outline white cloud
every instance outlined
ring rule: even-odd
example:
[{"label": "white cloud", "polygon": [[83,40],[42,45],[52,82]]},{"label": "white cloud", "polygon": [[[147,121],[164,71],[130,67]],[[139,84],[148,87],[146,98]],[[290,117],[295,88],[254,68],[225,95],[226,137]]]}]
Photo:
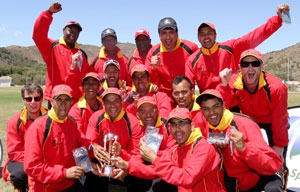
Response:
[{"label": "white cloud", "polygon": [[4,26],[0,26],[0,32],[2,32],[6,30],[6,27]]},{"label": "white cloud", "polygon": [[23,33],[19,31],[15,31],[13,34],[14,37],[18,37],[22,35]]}]

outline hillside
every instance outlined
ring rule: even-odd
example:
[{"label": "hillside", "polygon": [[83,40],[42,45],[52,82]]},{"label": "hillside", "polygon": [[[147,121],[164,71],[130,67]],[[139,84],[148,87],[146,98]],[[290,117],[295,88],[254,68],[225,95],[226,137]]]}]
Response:
[{"label": "hillside", "polygon": [[[41,82],[46,70],[43,60],[36,46],[23,47],[21,46],[8,46],[10,47],[0,48],[0,76],[9,75],[13,77],[13,82],[16,84],[21,84],[25,82],[26,76],[30,73],[33,79],[38,82]],[[290,60],[290,80],[300,81],[300,43],[281,50],[277,51],[270,52],[263,55],[265,66],[264,70],[278,77],[283,80],[287,80],[287,71],[288,57]],[[83,50],[87,53],[89,61],[90,62],[94,56],[98,55],[100,47],[92,45],[80,45]],[[136,46],[130,43],[118,43],[118,47],[120,47],[121,51],[128,56],[131,56]],[[20,80],[16,80],[16,76],[18,78],[23,78]]]}]

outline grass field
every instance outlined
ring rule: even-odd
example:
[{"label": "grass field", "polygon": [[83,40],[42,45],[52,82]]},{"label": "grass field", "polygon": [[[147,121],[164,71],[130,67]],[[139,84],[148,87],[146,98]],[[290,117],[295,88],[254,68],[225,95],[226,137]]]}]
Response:
[{"label": "grass field", "polygon": [[[21,92],[20,94],[21,87],[12,87],[6,88],[0,87],[0,136],[4,150],[4,161],[7,157],[6,150],[6,124],[8,120],[9,119],[15,114],[23,108],[23,104],[21,98]],[[300,105],[300,93],[296,92],[293,92],[288,94],[288,106],[291,106]],[[2,178],[1,180],[0,178],[0,191],[3,192],[8,192],[13,191],[13,188],[12,188],[10,183],[5,183]],[[46,103],[44,101],[43,106],[46,106]]]}]

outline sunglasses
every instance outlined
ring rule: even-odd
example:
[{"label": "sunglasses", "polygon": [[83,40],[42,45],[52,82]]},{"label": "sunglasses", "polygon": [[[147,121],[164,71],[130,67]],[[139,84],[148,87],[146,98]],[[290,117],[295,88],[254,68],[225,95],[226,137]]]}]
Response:
[{"label": "sunglasses", "polygon": [[251,62],[247,61],[241,61],[240,66],[243,68],[249,67],[250,63],[252,67],[259,67],[261,64],[262,63],[258,60],[255,61],[249,61]]},{"label": "sunglasses", "polygon": [[32,102],[33,99],[36,103],[37,102],[42,100],[42,97],[40,96],[36,96],[38,97],[24,97],[23,99],[27,102]]},{"label": "sunglasses", "polygon": [[105,63],[105,65],[112,64],[119,65],[119,62],[115,60],[111,59],[112,60],[107,60]]}]

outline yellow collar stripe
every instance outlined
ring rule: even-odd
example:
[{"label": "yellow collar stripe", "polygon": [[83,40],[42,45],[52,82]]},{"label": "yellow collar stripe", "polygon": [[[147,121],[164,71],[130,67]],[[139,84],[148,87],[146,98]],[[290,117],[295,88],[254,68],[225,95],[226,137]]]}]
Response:
[{"label": "yellow collar stripe", "polygon": [[222,119],[221,120],[219,124],[217,124],[219,125],[215,127],[210,124],[209,125],[211,129],[216,130],[222,131],[229,127],[230,124],[233,118],[233,113],[231,112],[227,109],[225,109],[223,113]]},{"label": "yellow collar stripe", "polygon": [[[240,72],[233,85],[233,87],[240,90],[244,89],[243,84],[243,80],[242,73]],[[265,86],[266,85],[266,81],[265,81],[263,72],[260,73],[258,88],[259,89]]]},{"label": "yellow collar stripe", "polygon": [[215,53],[218,49],[218,44],[216,41],[212,48],[208,49],[207,49],[203,47],[201,47],[201,50],[203,54],[208,55]]},{"label": "yellow collar stripe", "polygon": [[[24,125],[27,123],[28,115],[28,111],[26,107],[24,107],[22,112],[20,116],[20,118]],[[43,115],[48,112],[42,107],[41,106],[40,111],[41,115]]]},{"label": "yellow collar stripe", "polygon": [[[118,121],[123,118],[124,114],[125,114],[125,110],[122,108],[121,112],[119,114],[115,119],[114,122]],[[105,111],[104,117],[109,120],[111,121],[111,119],[108,113],[106,112]]]},{"label": "yellow collar stripe", "polygon": [[185,145],[189,145],[191,144],[195,141],[200,137],[202,136],[202,135],[201,131],[199,127],[195,128],[194,128],[190,135],[188,139],[185,143]]},{"label": "yellow collar stripe", "polygon": [[[179,38],[177,38],[177,41],[175,47],[172,51],[173,51],[179,48],[181,43],[181,39]],[[160,48],[160,52],[170,52],[166,49],[168,48],[164,48],[166,47],[162,44],[164,43],[161,43]]]},{"label": "yellow collar stripe", "polygon": [[[62,44],[66,45],[67,47],[67,45],[63,37],[62,36],[59,40],[59,43]],[[76,41],[75,43],[75,48],[80,49],[80,47],[78,43]]]},{"label": "yellow collar stripe", "polygon": [[68,118],[68,116],[63,119],[64,120],[60,120],[57,116],[57,115],[54,110],[53,108],[53,106],[49,112],[48,110],[48,114],[51,119],[59,123],[64,123]]},{"label": "yellow collar stripe", "polygon": [[[99,53],[99,58],[106,58],[105,49],[104,45],[100,50]],[[117,50],[118,48],[117,56],[118,58],[122,58],[123,56],[123,55],[120,49],[118,47]]]}]

